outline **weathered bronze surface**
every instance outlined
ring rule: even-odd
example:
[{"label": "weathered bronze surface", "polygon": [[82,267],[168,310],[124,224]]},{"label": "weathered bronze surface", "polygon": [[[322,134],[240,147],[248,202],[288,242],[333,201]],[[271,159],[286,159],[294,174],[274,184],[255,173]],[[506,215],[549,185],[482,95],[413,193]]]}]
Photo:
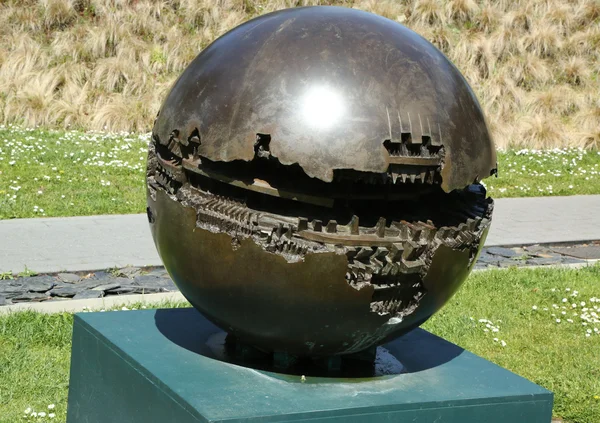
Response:
[{"label": "weathered bronze surface", "polygon": [[459,71],[431,44],[400,24],[366,12],[336,7],[311,7],[285,10],[265,15],[241,25],[215,41],[192,62],[173,87],[156,119],[148,162],[148,215],[154,239],[164,264],[186,298],[207,317],[240,340],[264,350],[314,357],[358,352],[395,337],[423,323],[448,301],[469,273],[489,229],[493,203],[478,180],[496,172],[495,151],[477,100]]}]

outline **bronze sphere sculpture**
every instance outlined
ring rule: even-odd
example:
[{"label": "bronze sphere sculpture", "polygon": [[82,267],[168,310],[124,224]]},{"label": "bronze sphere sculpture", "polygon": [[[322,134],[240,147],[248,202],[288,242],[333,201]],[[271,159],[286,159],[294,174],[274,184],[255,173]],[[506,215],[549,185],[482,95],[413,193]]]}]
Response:
[{"label": "bronze sphere sculpture", "polygon": [[476,96],[455,66],[428,41],[400,24],[370,13],[341,7],[309,7],[283,10],[261,16],[231,30],[202,51],[177,80],[160,110],[153,129],[147,172],[148,215],[155,243],[168,272],[189,302],[210,320],[242,342],[264,351],[316,357],[356,353],[390,340],[422,324],[448,301],[471,271],[489,228],[493,204],[478,181],[496,172],[495,150]]}]

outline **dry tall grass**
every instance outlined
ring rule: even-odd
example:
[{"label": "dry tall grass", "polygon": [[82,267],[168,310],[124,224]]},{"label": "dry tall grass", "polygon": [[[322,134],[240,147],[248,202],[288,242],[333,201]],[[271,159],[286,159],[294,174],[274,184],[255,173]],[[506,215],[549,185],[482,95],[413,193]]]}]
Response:
[{"label": "dry tall grass", "polygon": [[498,146],[539,147],[574,145],[600,148],[600,0],[349,0],[343,1],[288,0],[0,0],[0,122],[113,130],[148,131],[159,106],[173,81],[202,48],[229,29],[249,18],[285,7],[322,4],[340,4],[373,12],[403,23],[432,41],[462,70],[481,100]]}]

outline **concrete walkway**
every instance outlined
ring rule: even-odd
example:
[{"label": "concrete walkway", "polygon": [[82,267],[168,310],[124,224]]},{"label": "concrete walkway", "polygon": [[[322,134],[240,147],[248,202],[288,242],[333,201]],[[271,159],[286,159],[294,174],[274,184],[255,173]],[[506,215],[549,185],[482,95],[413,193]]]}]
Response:
[{"label": "concrete walkway", "polygon": [[[42,273],[48,272],[92,270],[126,266],[162,265],[153,243],[145,214],[135,215],[115,215],[60,218],[48,218],[0,220],[0,272],[21,272],[26,268]],[[486,242],[487,246],[503,246],[600,240],[600,195],[588,196],[520,198],[502,199],[496,200],[492,227]]]},{"label": "concrete walkway", "polygon": [[23,271],[26,267],[37,272],[46,272],[96,270],[128,265],[139,266],[162,264],[155,249],[145,213],[138,215],[109,215],[62,218],[44,218],[0,220],[0,272],[11,271],[15,273]]}]

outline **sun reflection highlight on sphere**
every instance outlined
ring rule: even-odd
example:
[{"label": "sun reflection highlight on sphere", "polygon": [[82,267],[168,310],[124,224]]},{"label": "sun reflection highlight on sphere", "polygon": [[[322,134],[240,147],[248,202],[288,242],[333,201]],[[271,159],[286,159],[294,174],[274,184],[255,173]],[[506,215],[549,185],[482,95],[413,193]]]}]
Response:
[{"label": "sun reflection highlight on sphere", "polygon": [[325,86],[313,87],[302,97],[301,112],[304,119],[310,126],[316,129],[328,129],[338,122],[344,113],[344,104],[342,96],[337,92],[329,87]]}]

